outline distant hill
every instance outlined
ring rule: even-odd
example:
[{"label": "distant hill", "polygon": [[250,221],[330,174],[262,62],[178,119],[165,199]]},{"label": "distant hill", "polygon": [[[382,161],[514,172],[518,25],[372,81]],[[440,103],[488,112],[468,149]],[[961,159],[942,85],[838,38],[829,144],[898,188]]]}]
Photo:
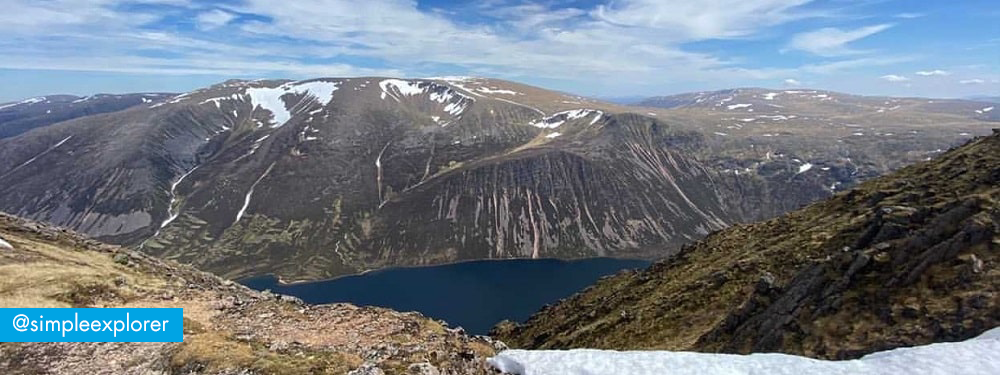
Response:
[{"label": "distant hill", "polygon": [[33,129],[50,125],[59,122],[96,114],[119,111],[137,105],[151,102],[173,96],[175,94],[159,93],[138,93],[121,95],[101,94],[85,97],[81,97],[70,95],[54,95],[31,98],[16,102],[0,104],[0,139],[15,136]]}]

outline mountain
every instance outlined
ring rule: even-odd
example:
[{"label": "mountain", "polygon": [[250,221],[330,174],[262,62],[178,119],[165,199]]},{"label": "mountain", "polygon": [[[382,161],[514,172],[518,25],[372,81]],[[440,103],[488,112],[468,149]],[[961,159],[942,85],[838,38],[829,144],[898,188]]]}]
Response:
[{"label": "mountain", "polygon": [[391,374],[416,373],[493,374],[484,360],[503,345],[482,337],[473,338],[438,321],[413,313],[400,313],[388,309],[347,305],[307,305],[292,297],[254,291],[233,282],[168,261],[163,261],[128,249],[102,244],[67,230],[0,214],[0,241],[9,242],[12,248],[0,248],[0,306],[7,308],[32,307],[151,307],[184,309],[184,339],[182,343],[0,343],[0,372],[7,374],[91,374],[100,373],[129,374]]},{"label": "mountain", "polygon": [[973,135],[987,134],[995,122],[974,113],[956,114],[926,105],[819,120],[810,115],[761,118],[698,108],[670,109],[627,107],[501,80],[460,77],[401,79],[369,77],[304,80],[231,81],[116,112],[83,117],[35,129],[0,142],[0,210],[69,227],[105,241],[137,247],[150,254],[194,265],[233,278],[272,273],[286,280],[320,279],[391,266],[445,263],[470,259],[525,257],[575,258],[597,256],[660,258],[709,233],[731,225],[771,217],[826,197],[866,179],[933,156]]},{"label": "mountain", "polygon": [[84,97],[69,95],[54,95],[30,98],[17,102],[0,104],[0,139],[12,137],[35,128],[47,126],[59,122],[96,114],[119,111],[140,104],[149,103],[171,97],[176,94],[160,93],[139,93],[122,95],[100,94]]},{"label": "mountain", "polygon": [[1000,96],[988,96],[982,95],[984,96],[972,96],[967,98],[968,100],[972,100],[976,101],[994,103],[1000,103]]},{"label": "mountain", "polygon": [[496,335],[513,347],[548,348],[666,349],[717,352],[780,352],[827,359],[847,359],[884,349],[966,339],[1000,325],[1000,267],[1000,129],[993,135],[979,138],[930,160],[860,184],[831,198],[774,219],[750,225],[739,225],[719,231],[642,271],[625,272],[607,278],[569,298],[542,310],[524,324],[504,323],[495,328]]},{"label": "mountain", "polygon": [[943,99],[882,97],[854,95],[822,90],[805,89],[787,90],[777,90],[758,88],[739,88],[717,91],[692,93],[648,98],[637,103],[638,106],[674,109],[685,108],[700,108],[716,112],[746,114],[750,117],[773,119],[760,115],[773,115],[789,114],[822,118],[847,117],[860,114],[882,114],[888,116],[894,113],[931,112],[965,117],[969,116],[986,120],[999,120],[1000,116],[990,110],[982,111],[991,106],[990,101]]}]

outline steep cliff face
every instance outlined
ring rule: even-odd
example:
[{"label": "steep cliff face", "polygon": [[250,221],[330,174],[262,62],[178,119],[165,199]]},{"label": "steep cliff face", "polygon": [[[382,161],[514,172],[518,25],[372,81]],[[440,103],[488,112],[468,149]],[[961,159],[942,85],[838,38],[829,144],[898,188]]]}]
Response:
[{"label": "steep cliff face", "polygon": [[[373,77],[293,81],[230,81],[182,95],[165,97],[124,110],[50,125],[0,141],[0,210],[69,227],[107,241],[138,247],[148,253],[192,264],[233,278],[273,272],[287,279],[318,279],[394,265],[428,264],[480,258],[613,256],[655,258],[669,255],[681,245],[732,224],[770,217],[798,207],[890,169],[905,161],[884,162],[904,152],[917,159],[960,138],[940,131],[923,141],[905,140],[881,151],[882,140],[838,143],[837,135],[816,130],[767,140],[752,134],[731,139],[707,132],[714,118],[679,112],[627,113],[636,110],[504,81],[471,78],[395,79]],[[988,123],[971,121],[961,126],[982,130]],[[811,129],[801,123],[787,129]],[[920,123],[921,130],[940,128]]]},{"label": "steep cliff face", "polygon": [[513,347],[554,348],[662,349],[737,352],[741,353],[774,351],[832,359],[856,358],[862,354],[895,347],[967,339],[1000,324],[1000,262],[1000,134],[978,139],[931,161],[906,168],[781,217],[754,225],[738,225],[715,233],[643,271],[627,272],[606,279],[574,296],[539,312],[523,325],[504,323],[494,333]]}]

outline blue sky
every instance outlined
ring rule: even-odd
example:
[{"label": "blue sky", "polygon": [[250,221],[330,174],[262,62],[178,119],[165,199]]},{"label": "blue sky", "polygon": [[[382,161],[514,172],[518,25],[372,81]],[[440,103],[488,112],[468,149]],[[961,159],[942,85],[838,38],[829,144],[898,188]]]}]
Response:
[{"label": "blue sky", "polygon": [[187,91],[232,78],[305,78],[371,75],[417,77],[460,75],[496,77],[597,97],[658,95],[735,87],[809,87],[863,94],[944,97],[1000,94],[1000,7],[996,0],[925,1],[921,0],[672,0],[536,1],[502,0],[459,1],[427,0],[0,0],[0,57],[0,102],[51,93],[91,94],[100,92]]}]

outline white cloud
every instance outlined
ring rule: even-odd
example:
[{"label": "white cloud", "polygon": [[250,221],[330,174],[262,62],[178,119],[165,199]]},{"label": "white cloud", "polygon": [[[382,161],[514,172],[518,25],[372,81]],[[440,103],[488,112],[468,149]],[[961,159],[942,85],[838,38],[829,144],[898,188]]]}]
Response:
[{"label": "white cloud", "polygon": [[972,79],[970,79],[960,80],[959,83],[962,84],[981,84],[985,83],[985,80],[976,78]]},{"label": "white cloud", "polygon": [[920,18],[926,16],[926,14],[920,13],[901,13],[894,15],[895,18],[906,19],[911,19]]},{"label": "white cloud", "polygon": [[789,86],[800,86],[801,84],[801,82],[795,79],[790,78],[783,80],[784,85]]},{"label": "white cloud", "polygon": [[909,81],[910,79],[904,76],[897,75],[893,74],[888,74],[890,75],[884,75],[879,78],[890,82],[900,82]]},{"label": "white cloud", "polygon": [[947,76],[951,74],[951,73],[943,70],[939,70],[935,69],[936,70],[923,71],[919,71],[915,72],[916,75],[923,76]]},{"label": "white cloud", "polygon": [[892,24],[878,24],[859,28],[852,30],[846,30],[835,28],[825,28],[808,32],[796,34],[788,44],[788,48],[803,51],[822,56],[834,56],[859,53],[862,51],[853,50],[846,45],[848,44],[885,30],[893,26]]},{"label": "white cloud", "polygon": [[813,0],[717,0],[708,5],[702,2],[692,1],[636,0],[622,0],[606,5],[599,5],[593,13],[597,18],[616,25],[662,30],[676,37],[696,39],[730,38],[748,35],[759,29],[815,15],[796,11],[797,7],[811,2]]},{"label": "white cloud", "polygon": [[202,30],[212,30],[226,25],[237,17],[235,14],[217,9],[200,13],[196,17],[197,27]]}]

